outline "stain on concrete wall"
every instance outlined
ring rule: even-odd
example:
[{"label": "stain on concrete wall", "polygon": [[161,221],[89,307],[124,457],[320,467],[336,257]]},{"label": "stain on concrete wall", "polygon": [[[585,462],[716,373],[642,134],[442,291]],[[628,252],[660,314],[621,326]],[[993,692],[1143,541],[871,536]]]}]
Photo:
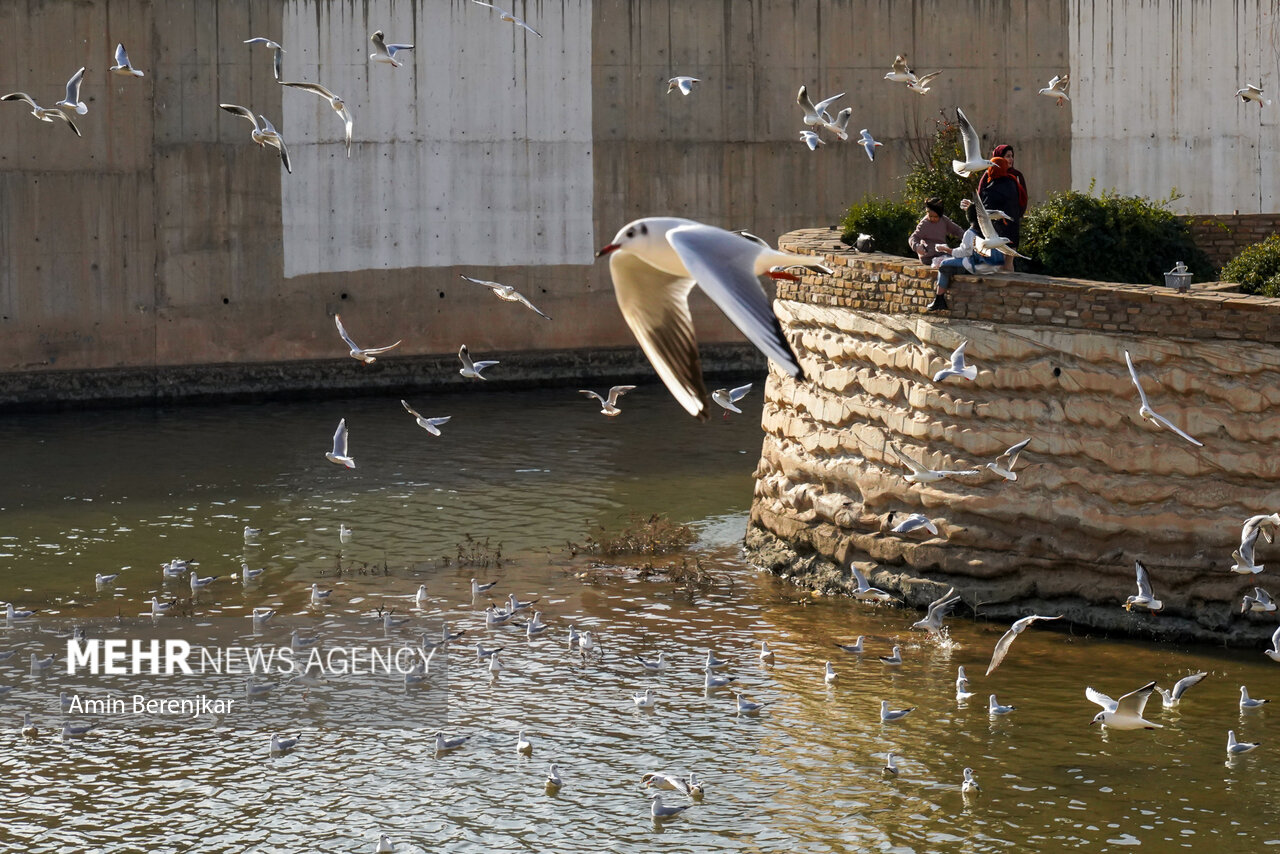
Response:
[{"label": "stain on concrete wall", "polygon": [[[282,25],[286,79],[321,82],[349,102],[354,121],[352,157],[346,158],[342,122],[322,98],[295,89],[283,92],[283,116],[292,141],[294,175],[282,176],[284,276],[308,273],[463,265],[522,266],[589,264],[597,247],[592,229],[591,94],[591,0],[516,4],[514,12],[526,14],[543,39],[500,20],[496,12],[466,0],[412,4],[382,0],[354,3],[296,0],[285,4]],[[371,31],[382,29],[388,42],[413,43],[416,50],[397,54],[404,67],[369,62]]]},{"label": "stain on concrete wall", "polygon": [[1280,159],[1273,141],[1280,123],[1280,105],[1263,108],[1233,97],[1247,83],[1261,84],[1270,100],[1280,97],[1280,4],[1272,0],[1153,0],[1137,5],[1119,0],[1070,0],[1070,32],[1073,77],[1072,184],[1081,190],[1096,182],[1096,188],[1163,198],[1175,188],[1183,196],[1173,206],[1181,213],[1265,213],[1276,209]]}]

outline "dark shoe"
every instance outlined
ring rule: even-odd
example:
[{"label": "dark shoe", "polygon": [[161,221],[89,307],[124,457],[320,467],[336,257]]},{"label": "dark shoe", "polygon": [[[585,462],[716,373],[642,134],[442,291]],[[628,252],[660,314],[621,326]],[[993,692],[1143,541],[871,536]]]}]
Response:
[{"label": "dark shoe", "polygon": [[927,311],[931,312],[936,311],[949,309],[945,294],[939,292],[932,303],[928,306]]}]

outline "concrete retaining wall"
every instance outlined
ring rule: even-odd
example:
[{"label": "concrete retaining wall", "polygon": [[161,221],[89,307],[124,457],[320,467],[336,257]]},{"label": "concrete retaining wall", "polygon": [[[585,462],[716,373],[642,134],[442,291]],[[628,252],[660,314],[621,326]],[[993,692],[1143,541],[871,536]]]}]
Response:
[{"label": "concrete retaining wall", "polygon": [[[1262,579],[1228,571],[1245,517],[1280,510],[1280,463],[1271,451],[1280,433],[1280,300],[1196,290],[1185,296],[1164,288],[1020,276],[956,277],[947,314],[923,312],[932,295],[933,271],[901,258],[850,255],[827,230],[785,234],[782,246],[823,255],[836,273],[782,286],[776,309],[811,381],[800,383],[773,371],[766,390],[763,448],[748,540],[760,561],[790,575],[807,558],[801,583],[833,591],[848,590],[850,562],[866,568],[878,586],[900,590],[918,604],[953,583],[988,616],[1012,618],[1028,613],[1063,613],[1082,625],[1138,634],[1250,642],[1271,636],[1275,616],[1239,616],[1240,595]],[[1201,449],[1138,418],[1139,401],[1125,364],[1124,351],[1131,353],[1153,408],[1205,443]],[[1166,610],[1160,616],[1123,610],[1124,598],[1135,592],[1134,560],[1146,563]],[[889,443],[932,468],[978,469],[982,474],[913,485]],[[983,466],[1023,438],[1031,438],[1017,482],[1006,482]],[[963,340],[978,379],[930,380]],[[890,533],[893,524],[913,512],[923,512],[938,524],[940,535]],[[1259,560],[1280,559],[1280,547],[1259,542]]]}]

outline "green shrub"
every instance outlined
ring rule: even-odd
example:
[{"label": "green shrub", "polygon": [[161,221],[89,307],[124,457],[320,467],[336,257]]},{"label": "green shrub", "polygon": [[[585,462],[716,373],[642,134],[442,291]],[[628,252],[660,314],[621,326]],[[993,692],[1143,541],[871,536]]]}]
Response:
[{"label": "green shrub", "polygon": [[1247,293],[1276,297],[1280,297],[1280,235],[1273,235],[1264,241],[1248,247],[1224,266],[1221,273],[1222,280],[1241,284],[1241,290]]},{"label": "green shrub", "polygon": [[952,168],[952,160],[964,160],[964,152],[958,124],[945,118],[937,120],[934,137],[929,147],[915,152],[915,162],[904,183],[904,198],[914,209],[923,211],[924,202],[933,196],[942,199],[945,214],[965,228],[965,220],[959,204],[962,199],[974,197],[981,173],[966,178],[956,174]]},{"label": "green shrub", "polygon": [[1167,208],[1177,195],[1156,202],[1142,197],[1105,194],[1099,197],[1076,191],[1054,194],[1043,204],[1031,209],[1022,221],[1020,251],[1032,258],[1029,271],[1067,277],[1140,284],[1164,284],[1163,273],[1180,260],[1186,263],[1196,282],[1214,278],[1214,268],[1205,253],[1195,246],[1188,227]]},{"label": "green shrub", "polygon": [[908,257],[916,257],[908,243],[908,239],[914,230],[917,222],[923,215],[923,209],[889,199],[865,195],[862,200],[851,206],[842,221],[842,242],[852,246],[860,233],[866,233],[874,238],[877,251]]}]

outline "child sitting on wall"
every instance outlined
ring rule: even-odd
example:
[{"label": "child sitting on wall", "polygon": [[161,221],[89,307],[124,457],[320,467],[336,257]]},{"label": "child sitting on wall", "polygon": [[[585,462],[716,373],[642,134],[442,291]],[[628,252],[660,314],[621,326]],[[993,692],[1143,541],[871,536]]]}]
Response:
[{"label": "child sitting on wall", "polygon": [[[949,252],[950,257],[943,260],[938,264],[937,292],[934,300],[928,307],[928,311],[948,310],[946,292],[949,287],[951,276],[961,271],[973,274],[987,274],[999,271],[1004,263],[1004,255],[996,250],[984,255],[977,251],[975,243],[981,237],[977,220],[977,213],[970,199],[963,199],[960,204],[967,216],[969,228],[964,232],[960,245]],[[947,248],[943,243],[935,248],[942,250]]]}]

